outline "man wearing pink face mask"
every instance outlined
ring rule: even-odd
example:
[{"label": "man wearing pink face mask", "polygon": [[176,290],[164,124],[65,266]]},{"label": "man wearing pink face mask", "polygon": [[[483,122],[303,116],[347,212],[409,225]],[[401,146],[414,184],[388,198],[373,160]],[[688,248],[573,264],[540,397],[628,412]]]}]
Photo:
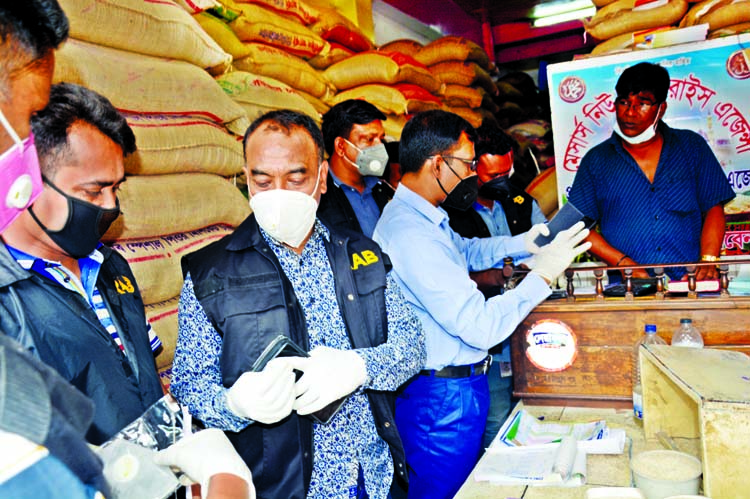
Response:
[{"label": "man wearing pink face mask", "polygon": [[[284,109],[261,116],[247,130],[244,142],[249,195],[253,213],[229,236],[183,259],[183,268],[188,272],[180,299],[179,330],[171,387],[172,393],[208,426],[224,429],[252,471],[259,497],[294,499],[342,499],[355,498],[385,499],[407,487],[403,447],[394,421],[392,392],[419,370],[424,361],[425,349],[421,326],[389,273],[389,260],[376,243],[359,232],[333,229],[315,218],[319,199],[326,188],[327,164],[323,159],[323,136],[316,124],[309,117]],[[309,353],[309,357],[274,358],[260,373],[251,368],[276,335],[285,335]],[[327,423],[314,422],[308,416],[343,398],[345,402]],[[303,373],[296,382],[294,370]]]}]

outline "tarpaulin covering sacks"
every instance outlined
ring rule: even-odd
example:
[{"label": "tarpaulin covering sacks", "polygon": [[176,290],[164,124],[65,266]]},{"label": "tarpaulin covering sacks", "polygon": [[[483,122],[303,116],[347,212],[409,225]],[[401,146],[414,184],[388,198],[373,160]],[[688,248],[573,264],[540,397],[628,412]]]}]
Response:
[{"label": "tarpaulin covering sacks", "polygon": [[56,53],[54,81],[76,83],[92,89],[105,96],[121,111],[137,114],[167,114],[201,116],[217,123],[224,123],[229,130],[242,136],[250,123],[243,109],[225,94],[208,73],[196,66],[182,61],[170,60],[142,55],[69,39]]},{"label": "tarpaulin covering sacks", "polygon": [[204,68],[215,67],[227,67],[231,62],[231,56],[220,47],[183,8],[172,2],[156,2],[144,0],[60,0],[60,4],[69,19],[71,37],[98,44],[148,55],[183,60]]},{"label": "tarpaulin covering sacks", "polygon": [[180,174],[127,177],[118,194],[122,213],[114,222],[103,238],[104,241],[153,237],[154,235],[185,232],[216,224],[238,225],[251,213],[246,199],[234,184],[218,175],[199,173],[184,173]]},{"label": "tarpaulin covering sacks", "polygon": [[229,134],[223,126],[199,117],[185,116],[124,114],[136,137],[137,151],[125,158],[125,172],[131,175],[146,175],[199,172],[228,176],[239,174],[244,166],[243,152],[240,137]]},{"label": "tarpaulin covering sacks", "polygon": [[316,122],[320,123],[320,116],[313,106],[309,103],[291,87],[272,78],[241,71],[237,71],[220,76],[216,80],[222,89],[236,102],[242,106],[248,117],[252,120],[271,110],[282,109],[289,109],[303,113],[313,118]]},{"label": "tarpaulin covering sacks", "polygon": [[490,60],[484,49],[475,43],[465,38],[454,36],[445,36],[434,41],[425,46],[417,52],[414,58],[418,61],[427,66],[431,66],[444,61],[470,61],[474,62],[484,69],[489,71],[490,65]]},{"label": "tarpaulin covering sacks", "polygon": [[349,89],[357,86],[374,83],[390,84],[401,83],[410,83],[418,85],[433,93],[439,93],[441,89],[441,82],[425,66],[408,56],[398,53],[377,52],[373,51],[354,55],[329,67],[324,71],[324,75],[340,90]]},{"label": "tarpaulin covering sacks", "polygon": [[199,249],[233,232],[233,226],[218,224],[190,231],[153,237],[133,239],[121,239],[113,242],[109,245],[123,256],[129,263],[140,289],[144,304],[150,304],[160,302],[179,294],[183,283],[182,273],[180,260],[183,256]]},{"label": "tarpaulin covering sacks", "polygon": [[317,98],[325,98],[335,93],[335,88],[323,75],[314,69],[303,59],[288,53],[278,48],[260,43],[246,43],[249,52],[246,57],[234,61],[234,67],[238,70],[270,77],[280,81],[296,89],[301,90]]}]

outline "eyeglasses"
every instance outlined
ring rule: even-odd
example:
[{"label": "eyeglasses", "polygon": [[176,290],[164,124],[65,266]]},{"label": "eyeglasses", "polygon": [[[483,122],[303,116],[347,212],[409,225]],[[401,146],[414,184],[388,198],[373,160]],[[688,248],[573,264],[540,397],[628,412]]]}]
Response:
[{"label": "eyeglasses", "polygon": [[471,171],[474,172],[477,170],[478,164],[478,160],[476,159],[469,160],[457,157],[444,155],[440,155],[445,159],[454,159],[459,161],[463,163],[467,166],[468,166]]},{"label": "eyeglasses", "polygon": [[624,110],[631,108],[636,111],[643,113],[647,112],[650,108],[657,104],[656,102],[652,102],[647,100],[642,100],[637,98],[633,100],[633,102],[626,98],[619,98],[615,100],[615,104],[618,108],[622,108]]}]

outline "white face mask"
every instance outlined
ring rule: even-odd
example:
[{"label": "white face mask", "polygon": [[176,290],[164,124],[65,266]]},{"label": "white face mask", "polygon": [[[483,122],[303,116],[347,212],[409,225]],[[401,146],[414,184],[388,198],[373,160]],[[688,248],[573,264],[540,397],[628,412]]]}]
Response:
[{"label": "white face mask", "polygon": [[298,248],[310,232],[315,221],[318,204],[314,197],[319,183],[322,168],[319,164],[315,186],[311,194],[283,189],[274,189],[260,192],[252,196],[249,201],[250,206],[260,227],[269,234],[272,238],[293,248]]},{"label": "white face mask", "polygon": [[655,137],[660,117],[660,112],[657,112],[654,123],[638,135],[631,137],[625,135],[620,127],[619,123],[615,118],[614,132],[627,143],[634,145],[640,144],[649,141]]},{"label": "white face mask", "polygon": [[357,168],[363,176],[382,176],[389,158],[385,145],[382,143],[363,149],[359,148],[347,139],[342,139],[358,151],[358,153],[355,161],[351,161],[348,157],[344,156],[346,160]]}]

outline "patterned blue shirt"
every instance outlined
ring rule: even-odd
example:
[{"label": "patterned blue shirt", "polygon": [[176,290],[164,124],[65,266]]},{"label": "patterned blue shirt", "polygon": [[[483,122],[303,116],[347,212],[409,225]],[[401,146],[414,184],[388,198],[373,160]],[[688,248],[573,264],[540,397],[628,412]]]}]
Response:
[{"label": "patterned blue shirt", "polygon": [[344,183],[336,177],[332,170],[328,170],[335,185],[341,188],[350,204],[356,216],[363,233],[368,237],[372,237],[375,226],[380,216],[380,210],[372,194],[372,188],[379,182],[379,178],[371,176],[363,176],[365,187],[361,193],[356,189]]},{"label": "patterned blue shirt", "polygon": [[[569,200],[585,215],[598,221],[603,236],[608,243],[641,264],[695,261],[699,259],[703,215],[712,207],[730,201],[735,195],[719,163],[705,140],[694,131],[675,129],[660,122],[660,130],[665,139],[652,184],[636,162],[624,148],[615,134],[589,151],[582,160],[569,194]],[[667,270],[671,278],[680,278],[684,273],[684,269]]]},{"label": "patterned blue shirt", "polygon": [[402,184],[398,186],[394,198],[385,208],[375,230],[374,238],[391,258],[396,279],[407,300],[414,308],[424,327],[427,351],[426,369],[440,369],[446,366],[472,364],[481,361],[487,354],[488,349],[507,338],[526,315],[552,292],[541,276],[531,273],[513,290],[486,300],[469,276],[469,272],[502,266],[504,256],[514,257],[526,252],[523,236],[463,239],[450,228],[447,214]]},{"label": "patterned blue shirt", "polygon": [[[417,372],[425,362],[424,339],[420,323],[406,302],[398,287],[389,274],[385,293],[388,327],[388,341],[374,348],[356,350],[365,361],[368,376],[365,385],[347,400],[344,406],[327,425],[314,425],[314,453],[312,478],[307,497],[318,499],[348,499],[356,488],[359,466],[363,469],[367,492],[371,499],[384,499],[388,496],[393,476],[393,463],[388,446],[378,435],[369,402],[363,389],[393,391]],[[235,416],[226,408],[225,389],[222,385],[220,368],[221,338],[209,321],[194,293],[192,279],[187,276],[180,300],[179,329],[171,389],[181,402],[187,404],[193,414],[210,426],[237,432],[253,422]],[[352,349],[337,302],[333,274],[323,243],[329,238],[328,230],[317,221],[313,233],[300,256],[275,241],[260,231],[276,255],[284,272],[289,279],[305,315],[311,349],[323,345],[340,349]]]}]

